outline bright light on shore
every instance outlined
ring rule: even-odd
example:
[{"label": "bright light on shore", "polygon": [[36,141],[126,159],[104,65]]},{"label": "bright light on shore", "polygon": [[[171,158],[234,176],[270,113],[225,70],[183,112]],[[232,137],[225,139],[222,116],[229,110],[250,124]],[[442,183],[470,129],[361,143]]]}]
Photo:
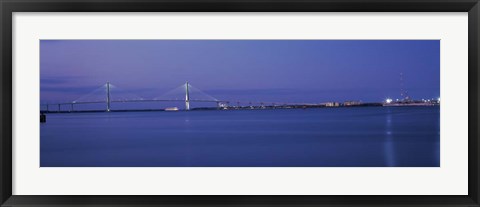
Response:
[{"label": "bright light on shore", "polygon": [[441,97],[437,98],[438,102],[440,102],[440,98]]},{"label": "bright light on shore", "polygon": [[388,98],[384,101],[388,104],[390,104],[393,100],[389,98]]}]

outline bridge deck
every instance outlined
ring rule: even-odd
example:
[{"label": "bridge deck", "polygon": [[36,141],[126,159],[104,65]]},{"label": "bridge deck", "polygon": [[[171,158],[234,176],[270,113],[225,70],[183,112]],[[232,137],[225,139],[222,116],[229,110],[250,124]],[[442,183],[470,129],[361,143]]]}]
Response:
[{"label": "bridge deck", "polygon": [[[112,100],[109,102],[114,103],[119,103],[138,102],[185,102],[185,100],[177,99],[166,99],[162,100],[156,99],[151,99],[149,100],[146,99],[142,100]],[[106,103],[108,102],[106,101],[88,101],[84,102],[69,102],[50,104],[41,104],[44,105],[59,105],[86,104]],[[230,101],[214,100],[196,100],[192,99],[194,100],[189,100],[189,102],[202,102],[221,103],[227,103]]]}]

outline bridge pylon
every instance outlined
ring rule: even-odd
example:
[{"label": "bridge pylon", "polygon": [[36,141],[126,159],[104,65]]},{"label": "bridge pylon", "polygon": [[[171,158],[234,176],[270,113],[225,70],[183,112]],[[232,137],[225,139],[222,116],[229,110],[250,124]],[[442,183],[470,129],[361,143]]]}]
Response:
[{"label": "bridge pylon", "polygon": [[111,103],[110,96],[110,83],[108,82],[107,81],[106,86],[107,91],[106,89],[106,94],[107,100],[106,98],[107,106],[107,112],[110,112],[110,101]]},{"label": "bridge pylon", "polygon": [[190,106],[189,101],[190,103],[189,91],[189,87],[188,80],[185,84],[186,95],[185,98],[185,110],[188,110],[186,111],[190,110]]}]

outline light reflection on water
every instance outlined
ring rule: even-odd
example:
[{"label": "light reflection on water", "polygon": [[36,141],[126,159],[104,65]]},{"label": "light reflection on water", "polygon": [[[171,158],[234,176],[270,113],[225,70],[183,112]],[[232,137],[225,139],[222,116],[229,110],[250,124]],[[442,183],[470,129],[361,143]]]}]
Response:
[{"label": "light reflection on water", "polygon": [[385,142],[385,148],[384,146],[385,152],[385,154],[386,166],[391,167],[396,166],[395,161],[394,143],[392,131],[392,117],[390,108],[387,109],[386,118],[386,122],[385,120],[386,125],[385,136],[386,138],[384,144]]},{"label": "light reflection on water", "polygon": [[439,107],[354,107],[350,108],[336,108],[276,110],[214,111],[168,112],[122,112],[98,113],[47,114],[47,123],[41,125],[41,166],[130,166],[159,167],[209,166],[222,167],[232,166],[240,167],[370,167],[405,166],[438,167],[440,162],[439,157],[439,116]]}]

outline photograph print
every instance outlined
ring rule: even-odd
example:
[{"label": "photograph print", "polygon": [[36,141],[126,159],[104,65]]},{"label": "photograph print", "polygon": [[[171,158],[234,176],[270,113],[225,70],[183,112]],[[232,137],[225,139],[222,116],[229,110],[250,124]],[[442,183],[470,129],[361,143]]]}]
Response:
[{"label": "photograph print", "polygon": [[40,167],[440,167],[440,40],[40,40]]}]

